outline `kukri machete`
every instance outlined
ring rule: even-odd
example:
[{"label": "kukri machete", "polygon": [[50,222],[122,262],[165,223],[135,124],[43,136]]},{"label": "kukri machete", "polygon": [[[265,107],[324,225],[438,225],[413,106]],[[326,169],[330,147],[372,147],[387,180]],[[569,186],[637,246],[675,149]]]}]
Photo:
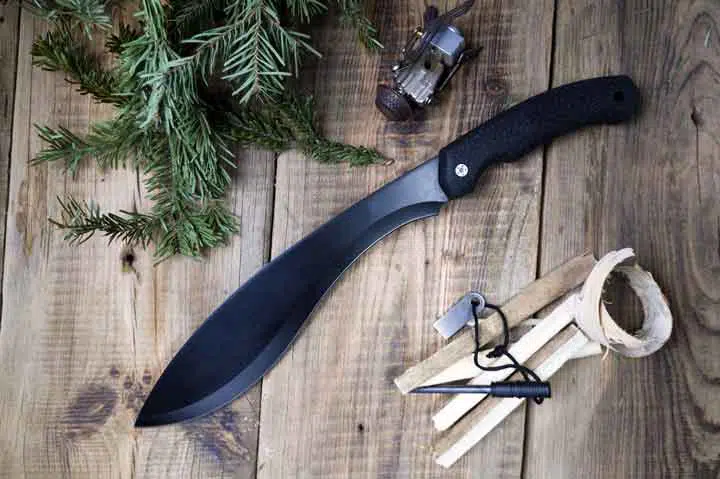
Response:
[{"label": "kukri machete", "polygon": [[136,426],[160,425],[186,420],[212,412],[246,392],[277,362],[292,342],[320,299],[357,257],[383,237],[404,224],[436,214],[447,201],[464,195],[472,191],[479,176],[492,164],[517,160],[535,148],[565,134],[589,125],[615,123],[630,119],[639,110],[640,96],[631,79],[624,75],[589,79],[557,87],[526,100],[508,109],[441,149],[438,155],[383,187],[325,224],[267,264],[217,308],[190,338],[172,360],[155,385],[138,416]]}]

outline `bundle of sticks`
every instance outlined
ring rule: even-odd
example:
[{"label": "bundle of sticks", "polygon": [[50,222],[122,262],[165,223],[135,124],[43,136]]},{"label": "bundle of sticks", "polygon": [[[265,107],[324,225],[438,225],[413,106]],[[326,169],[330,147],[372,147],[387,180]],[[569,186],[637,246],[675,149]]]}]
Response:
[{"label": "bundle of sticks", "polygon": [[[546,381],[571,359],[601,354],[603,347],[629,357],[646,356],[658,350],[669,338],[672,328],[672,317],[664,295],[649,273],[633,262],[635,252],[628,248],[608,253],[598,261],[589,253],[574,258],[524,288],[501,307],[510,328],[527,326],[531,328],[509,347],[509,352],[520,362],[536,372],[542,381]],[[491,397],[483,394],[456,394],[432,418],[435,428],[443,432],[433,446],[436,463],[448,468],[482,439],[526,399]],[[410,368],[394,381],[404,395],[419,387],[461,381],[476,385],[516,379],[519,374],[511,370],[485,371],[478,368],[474,361],[475,338],[473,328],[467,326],[445,346],[430,357]],[[604,285],[612,273],[622,274],[642,303],[645,319],[642,328],[632,335],[616,324],[605,307],[603,296]],[[482,320],[481,345],[486,345],[502,334],[504,328],[498,312]],[[542,320],[528,318],[552,303],[558,303]],[[504,362],[504,358],[487,358],[485,354],[480,354],[485,367]]]}]

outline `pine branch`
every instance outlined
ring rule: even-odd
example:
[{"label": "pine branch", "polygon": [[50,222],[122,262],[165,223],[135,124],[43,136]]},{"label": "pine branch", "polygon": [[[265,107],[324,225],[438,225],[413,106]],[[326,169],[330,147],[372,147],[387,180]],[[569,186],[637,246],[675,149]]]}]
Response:
[{"label": "pine branch", "polygon": [[341,14],[340,18],[341,22],[356,30],[358,39],[366,48],[372,51],[376,51],[385,48],[378,38],[377,31],[370,19],[365,16],[362,0],[336,0],[341,10]]},{"label": "pine branch", "polygon": [[123,51],[123,45],[137,39],[141,34],[138,30],[124,23],[120,23],[118,33],[113,33],[108,36],[105,46],[107,50],[111,53],[118,55]]},{"label": "pine branch", "polygon": [[230,176],[227,170],[234,167],[234,156],[228,145],[228,140],[222,132],[212,128],[202,108],[198,106],[194,111],[185,117],[183,123],[179,125],[177,134],[169,138],[170,152],[170,159],[173,164],[176,176],[175,180],[182,189],[197,195],[201,198],[209,198],[216,199],[222,197],[230,182]]},{"label": "pine branch", "polygon": [[385,158],[375,150],[363,147],[349,145],[327,139],[317,131],[313,96],[286,93],[279,101],[262,105],[262,107],[240,113],[234,112],[228,115],[226,122],[232,126],[231,138],[243,145],[253,144],[275,151],[282,151],[292,147],[296,147],[315,160],[327,163],[348,163],[352,165],[363,165],[386,162]]},{"label": "pine branch", "polygon": [[99,207],[93,203],[82,203],[71,197],[64,201],[58,198],[61,209],[61,220],[49,220],[59,228],[65,230],[65,239],[72,243],[82,243],[93,237],[95,233],[99,232],[107,236],[111,242],[117,240],[132,244],[139,244],[145,247],[149,244],[160,227],[159,218],[149,215],[124,211],[119,214],[110,213],[102,214]]},{"label": "pine branch", "polygon": [[307,23],[315,16],[327,11],[327,5],[318,0],[286,0],[285,2],[290,12],[292,18],[298,19],[302,22]]},{"label": "pine branch", "polygon": [[300,95],[298,91],[285,94],[282,100],[273,106],[273,112],[274,116],[280,119],[286,127],[292,134],[295,141],[304,142],[309,142],[319,137],[316,128],[315,108],[314,97],[311,95]]},{"label": "pine branch", "polygon": [[348,163],[354,166],[366,165],[387,162],[376,150],[365,147],[351,145],[322,138],[317,138],[310,141],[302,142],[298,145],[303,152],[314,160],[325,163]]},{"label": "pine branch", "polygon": [[[366,164],[384,160],[375,150],[343,144],[323,137],[317,128],[312,97],[289,94],[285,79],[298,73],[301,56],[309,53],[319,55],[309,44],[309,37],[287,26],[305,22],[326,8],[320,0],[200,0],[141,0],[137,17],[143,30],[137,31],[121,23],[118,33],[108,35],[106,48],[117,57],[117,68],[110,72],[103,70],[84,42],[75,41],[73,22],[68,18],[56,20],[57,30],[38,40],[33,50],[36,64],[46,69],[65,71],[81,91],[116,104],[118,111],[114,119],[94,124],[86,136],[77,135],[64,128],[38,127],[39,136],[49,144],[32,162],[63,161],[70,174],[76,172],[82,162],[93,157],[101,168],[131,165],[141,169],[151,208],[145,212],[102,213],[97,205],[71,199],[61,200],[61,218],[53,221],[71,242],[83,242],[96,233],[107,235],[108,239],[155,246],[155,258],[160,260],[176,254],[199,256],[206,250],[226,243],[237,230],[237,220],[224,202],[235,158],[229,147],[233,142],[279,151],[295,147],[318,161]],[[90,5],[90,0],[43,1],[46,17],[56,15],[50,7],[67,4]],[[363,18],[361,10],[344,8],[349,19]],[[224,88],[217,96],[211,90],[219,83]]]},{"label": "pine branch", "polygon": [[[82,243],[97,233],[107,236],[110,241],[120,240],[132,244],[139,244],[145,247],[151,243],[156,243],[155,258],[159,261],[176,254],[199,257],[205,250],[225,244],[237,230],[237,221],[221,200],[203,200],[183,189],[176,187],[178,183],[172,162],[157,160],[168,157],[167,138],[160,134],[139,144],[146,159],[144,170],[149,198],[154,204],[148,214],[124,211],[103,214],[95,203],[82,203],[72,198],[59,200],[61,207],[61,219],[50,221],[65,232],[65,240],[76,243]],[[82,141],[75,137],[76,142]]]},{"label": "pine branch", "polygon": [[225,9],[227,2],[226,0],[172,0],[169,4],[168,21],[171,37],[174,43],[180,44],[183,39],[191,37],[200,33],[208,29],[216,27],[225,22]]},{"label": "pine branch", "polygon": [[167,22],[164,5],[161,0],[143,0],[141,9],[136,15],[144,27],[143,33],[132,41],[125,43],[119,56],[120,86],[121,90],[133,94],[141,128],[145,129],[161,123],[166,130],[171,130],[174,125],[174,114],[177,110],[174,99],[195,98],[196,94],[194,73],[173,49],[168,39],[166,30]]},{"label": "pine branch", "polygon": [[74,37],[67,25],[59,25],[56,30],[47,32],[44,36],[36,38],[31,50],[33,64],[47,71],[61,71],[66,73],[68,82],[78,85],[78,91],[82,94],[90,94],[99,102],[119,104],[123,101],[123,97],[117,93],[118,89],[118,83],[114,74],[104,69],[97,58],[90,53],[85,42]]},{"label": "pine branch", "polygon": [[177,254],[194,257],[202,255],[204,251],[226,244],[237,231],[237,223],[235,218],[222,202],[210,202],[200,206],[192,204],[184,205],[182,209],[176,208],[172,211],[164,211],[165,205],[153,209],[150,215],[122,210],[118,213],[101,213],[99,206],[94,203],[84,203],[71,197],[64,200],[57,198],[61,208],[60,220],[50,219],[51,223],[65,232],[64,239],[72,243],[83,243],[98,233],[107,237],[109,242],[120,241],[128,244],[146,247],[154,241],[157,245],[154,258],[158,262]]},{"label": "pine branch", "polygon": [[39,153],[36,157],[31,160],[31,164],[35,165],[45,162],[50,162],[63,161],[67,170],[74,176],[80,162],[91,154],[93,148],[80,138],[73,133],[62,126],[55,130],[51,128],[43,126],[35,125],[40,138],[50,145]]},{"label": "pine branch", "polygon": [[96,123],[92,125],[90,133],[84,138],[79,137],[67,129],[61,126],[55,129],[49,127],[36,125],[40,138],[50,145],[44,149],[30,162],[35,165],[47,162],[63,161],[68,172],[74,176],[82,160],[94,158],[101,169],[125,167],[130,159],[133,165],[138,166],[141,160],[138,154],[138,147],[143,141],[143,132],[137,129],[132,121],[127,118],[119,117],[114,119]]},{"label": "pine branch", "polygon": [[233,95],[238,95],[240,104],[245,104],[255,98],[268,99],[278,95],[284,90],[284,82],[287,77],[297,74],[301,55],[305,53],[321,56],[309,43],[309,35],[285,27],[281,23],[275,2],[271,0],[237,0],[227,8],[228,22],[223,26],[211,29],[192,37],[183,43],[196,47],[195,51],[188,59],[197,65],[206,80],[220,67],[222,71],[222,78],[232,83],[234,87]]},{"label": "pine branch", "polygon": [[177,254],[193,257],[200,256],[205,250],[218,247],[227,243],[232,236],[237,232],[237,223],[235,218],[222,202],[211,202],[200,206],[188,205],[182,210],[176,210],[170,217],[171,221],[164,228],[163,234],[158,243],[156,251],[156,257],[158,261]]},{"label": "pine branch", "polygon": [[276,116],[284,119],[285,126],[293,133],[296,145],[299,149],[312,158],[317,161],[328,163],[348,163],[352,165],[366,165],[376,163],[382,163],[386,161],[380,153],[373,149],[345,144],[327,139],[318,132],[313,97],[309,95],[303,96],[295,95],[286,95],[285,100],[279,106]]},{"label": "pine branch", "polygon": [[81,27],[84,31],[86,36],[90,37],[93,29],[98,29],[105,30],[110,29],[112,25],[112,21],[108,13],[107,8],[110,1],[102,0],[28,0],[26,4],[31,11],[37,16],[51,22],[58,24],[67,24],[73,27]]},{"label": "pine branch", "polygon": [[293,138],[292,133],[285,127],[283,123],[275,120],[265,112],[248,109],[237,112],[230,112],[226,114],[226,121],[231,127],[230,135],[233,141],[245,147],[254,146],[273,151],[278,152],[285,150],[291,147]]},{"label": "pine branch", "polygon": [[167,19],[161,0],[144,0],[142,15],[146,25],[145,32],[138,39],[126,44],[120,58],[125,78],[131,79],[127,82],[132,88],[135,77],[144,80],[136,92],[136,97],[146,99],[138,106],[140,127],[144,129],[161,128],[166,136],[169,157],[173,167],[173,179],[176,189],[197,195],[201,198],[220,198],[231,181],[226,169],[234,165],[234,157],[223,134],[210,126],[206,111],[199,101],[194,66],[189,59],[180,57],[168,42],[166,29]]}]

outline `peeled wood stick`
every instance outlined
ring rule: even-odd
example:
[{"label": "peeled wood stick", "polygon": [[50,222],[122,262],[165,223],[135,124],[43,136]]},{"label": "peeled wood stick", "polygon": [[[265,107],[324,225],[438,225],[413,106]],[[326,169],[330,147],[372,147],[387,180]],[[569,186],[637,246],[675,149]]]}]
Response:
[{"label": "peeled wood stick", "polygon": [[[469,353],[465,357],[423,383],[422,386],[428,386],[438,384],[448,383],[472,378],[482,373],[482,370],[477,368],[474,362],[474,354]],[[482,365],[486,367],[491,365],[497,360],[486,357],[491,349],[480,350],[478,359]]]},{"label": "peeled wood stick", "polygon": [[599,343],[591,340],[582,348],[573,355],[571,359],[579,359],[584,358],[601,355],[604,351],[602,345]]},{"label": "peeled wood stick", "polygon": [[[474,354],[471,353],[459,361],[447,368],[439,374],[422,384],[422,386],[426,386],[463,380],[464,379],[470,379],[484,372],[476,366],[474,360]],[[480,350],[478,358],[480,364],[486,367],[500,362],[497,359],[489,358],[488,355],[492,350],[492,348]],[[542,319],[536,318],[529,318],[522,321],[514,330],[525,327],[527,332],[542,321]],[[594,355],[590,351],[588,355]]]},{"label": "peeled wood stick", "polygon": [[[483,372],[482,370],[477,368],[474,363],[473,354],[469,354],[460,361],[454,364],[422,385],[425,386],[447,383],[471,379],[477,376]],[[574,355],[571,359],[580,359],[600,355],[604,353],[602,347],[598,342],[591,341]],[[482,350],[480,356],[481,364],[486,365],[490,364],[491,360],[483,361],[483,357],[491,350]]]},{"label": "peeled wood stick", "polygon": [[[570,260],[541,278],[529,284],[502,306],[511,329],[523,320],[541,309],[567,292],[582,284],[592,269],[596,261],[590,252]],[[406,394],[465,357],[475,347],[473,333],[470,328],[466,328],[451,342],[424,361],[410,368],[394,380],[401,393]],[[502,323],[499,314],[495,313],[483,320],[483,331],[482,344],[486,344],[502,333]]]},{"label": "peeled wood stick", "polygon": [[[578,301],[577,295],[572,295],[555,308],[550,314],[509,348],[509,352],[513,355],[520,364],[524,363],[570,323],[575,319],[575,312]],[[432,417],[436,429],[442,431],[447,429],[485,398],[486,394],[456,394]],[[492,384],[493,382],[502,381],[513,373],[512,368],[493,371],[484,371],[467,383],[473,385]],[[500,364],[508,364],[507,358],[501,356],[496,363]]]},{"label": "peeled wood stick", "polygon": [[[474,353],[469,353],[465,357],[422,384],[422,386],[428,386],[438,384],[448,383],[471,379],[484,372],[476,366],[474,362]],[[603,348],[599,343],[592,341],[574,355],[572,359],[580,359],[599,355],[603,354]],[[493,348],[481,350],[479,354],[479,360],[483,366],[488,366],[492,364],[494,360],[486,356]],[[517,328],[528,327],[526,333],[543,320],[540,318],[530,318],[523,321]]]},{"label": "peeled wood stick", "polygon": [[[525,398],[503,398],[489,397],[462,419],[440,439],[436,443],[433,447],[436,462],[446,468],[452,465],[501,422],[525,400]],[[558,370],[579,350],[590,341],[575,325],[569,325],[531,358],[527,365],[536,372],[543,381],[547,380]],[[515,374],[510,379],[519,379],[521,375]]]}]

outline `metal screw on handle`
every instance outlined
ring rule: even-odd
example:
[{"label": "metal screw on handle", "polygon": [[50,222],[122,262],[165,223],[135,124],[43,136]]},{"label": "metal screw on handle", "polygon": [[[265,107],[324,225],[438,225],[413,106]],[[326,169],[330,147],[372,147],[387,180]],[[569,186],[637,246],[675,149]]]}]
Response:
[{"label": "metal screw on handle", "polygon": [[455,168],[455,172],[456,176],[460,177],[464,177],[468,174],[469,170],[468,166],[463,163],[459,163]]}]

